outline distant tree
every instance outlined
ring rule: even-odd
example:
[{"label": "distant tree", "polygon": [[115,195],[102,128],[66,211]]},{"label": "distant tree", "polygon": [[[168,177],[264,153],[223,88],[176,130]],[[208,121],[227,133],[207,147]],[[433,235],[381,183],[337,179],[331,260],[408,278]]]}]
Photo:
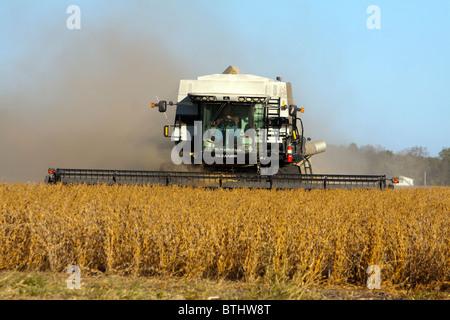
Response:
[{"label": "distant tree", "polygon": [[439,154],[440,163],[439,168],[440,175],[442,180],[442,185],[450,185],[450,148],[443,148]]},{"label": "distant tree", "polygon": [[429,156],[429,154],[425,147],[418,146],[413,146],[415,147],[408,148],[403,151],[408,155],[416,157],[420,157],[424,158]]}]

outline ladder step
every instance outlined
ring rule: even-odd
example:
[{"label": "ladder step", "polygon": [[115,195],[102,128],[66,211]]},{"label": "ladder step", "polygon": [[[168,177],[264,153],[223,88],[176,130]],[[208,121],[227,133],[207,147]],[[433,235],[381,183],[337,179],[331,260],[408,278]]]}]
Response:
[{"label": "ladder step", "polygon": [[267,115],[279,115],[280,113],[280,108],[278,106],[274,107],[270,107],[270,105],[267,109]]}]

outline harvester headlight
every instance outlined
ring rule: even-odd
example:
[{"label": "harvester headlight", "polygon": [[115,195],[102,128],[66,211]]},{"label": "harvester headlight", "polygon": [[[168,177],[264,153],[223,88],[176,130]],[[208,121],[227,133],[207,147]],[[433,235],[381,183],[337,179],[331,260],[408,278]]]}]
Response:
[{"label": "harvester headlight", "polygon": [[209,101],[214,101],[215,99],[215,97],[213,96],[209,96],[208,100],[209,98]]},{"label": "harvester headlight", "polygon": [[206,95],[205,97],[204,95],[202,98],[202,101],[206,101],[207,99]]},{"label": "harvester headlight", "polygon": [[195,101],[200,101],[201,99],[201,97],[199,96],[195,96]]},{"label": "harvester headlight", "polygon": [[238,100],[240,102],[244,102],[245,100],[245,98],[243,97],[239,97]]},{"label": "harvester headlight", "polygon": [[246,100],[247,102],[251,102],[252,100],[252,98],[251,97],[247,97]]}]

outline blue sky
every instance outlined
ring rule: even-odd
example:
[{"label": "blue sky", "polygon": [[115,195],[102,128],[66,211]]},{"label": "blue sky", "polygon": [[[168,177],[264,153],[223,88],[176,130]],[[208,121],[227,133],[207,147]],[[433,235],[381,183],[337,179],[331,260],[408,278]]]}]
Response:
[{"label": "blue sky", "polygon": [[[226,1],[175,0],[163,1],[53,1],[12,1],[0,0],[0,95],[6,91],[16,90],[29,80],[26,72],[20,72],[28,67],[23,61],[39,61],[39,67],[33,66],[33,72],[46,74],[52,59],[60,53],[59,39],[70,42],[76,36],[78,45],[95,31],[111,28],[131,39],[147,39],[154,50],[165,50],[171,59],[184,66],[182,77],[189,78],[212,73],[220,73],[230,64],[238,67],[242,72],[274,78],[278,76],[292,83],[295,103],[305,107],[304,122],[306,132],[313,140],[323,139],[332,144],[378,145],[395,152],[414,146],[424,146],[433,157],[444,147],[449,147],[450,127],[450,62],[450,1],[383,1],[379,0],[301,1],[230,0]],[[71,31],[66,29],[67,8],[72,3],[81,8],[81,30]],[[380,8],[381,30],[367,29],[366,22],[370,15],[365,11],[372,3]],[[0,105],[2,109],[12,108],[7,105]]]}]

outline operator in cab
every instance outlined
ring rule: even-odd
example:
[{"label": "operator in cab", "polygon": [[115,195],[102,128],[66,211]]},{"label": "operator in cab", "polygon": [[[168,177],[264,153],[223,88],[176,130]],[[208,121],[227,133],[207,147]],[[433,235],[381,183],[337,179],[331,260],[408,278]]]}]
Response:
[{"label": "operator in cab", "polygon": [[213,126],[218,128],[222,130],[228,129],[232,129],[235,130],[240,129],[239,116],[234,112],[233,107],[232,109],[230,105],[227,105],[221,113],[221,114],[212,124]]}]

